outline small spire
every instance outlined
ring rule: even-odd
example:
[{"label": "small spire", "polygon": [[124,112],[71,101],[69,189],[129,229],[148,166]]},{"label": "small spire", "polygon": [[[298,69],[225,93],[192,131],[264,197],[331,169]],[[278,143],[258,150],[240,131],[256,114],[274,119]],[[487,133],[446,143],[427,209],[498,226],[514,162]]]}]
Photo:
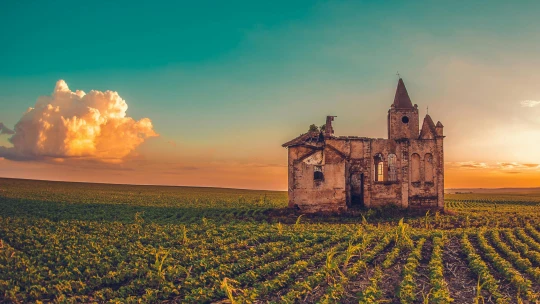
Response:
[{"label": "small spire", "polygon": [[432,119],[429,115],[430,114],[426,114],[426,115],[423,122],[422,127],[420,131],[420,134],[419,138],[424,139],[432,139],[437,135],[436,131],[436,127]]},{"label": "small spire", "polygon": [[439,120],[436,125],[436,132],[437,136],[443,136],[443,126],[441,122]]}]

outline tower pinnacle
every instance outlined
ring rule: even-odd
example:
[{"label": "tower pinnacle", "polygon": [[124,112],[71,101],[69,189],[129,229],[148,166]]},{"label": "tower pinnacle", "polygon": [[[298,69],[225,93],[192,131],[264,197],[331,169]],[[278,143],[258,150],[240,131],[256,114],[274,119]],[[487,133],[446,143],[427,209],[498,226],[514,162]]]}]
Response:
[{"label": "tower pinnacle", "polygon": [[413,108],[413,105],[411,101],[403,81],[402,78],[399,78],[394,101],[393,105],[396,108],[406,109]]}]

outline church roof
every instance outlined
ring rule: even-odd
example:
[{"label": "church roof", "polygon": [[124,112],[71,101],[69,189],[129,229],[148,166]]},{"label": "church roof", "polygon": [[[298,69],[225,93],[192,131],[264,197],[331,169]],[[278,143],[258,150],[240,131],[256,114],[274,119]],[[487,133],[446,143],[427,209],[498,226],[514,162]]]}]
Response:
[{"label": "church roof", "polygon": [[317,142],[319,139],[321,133],[318,131],[311,131],[306,133],[302,134],[295,138],[283,144],[282,147],[288,147],[297,145],[302,144],[306,142]]},{"label": "church roof", "polygon": [[397,87],[394,102],[393,104],[395,108],[413,108],[413,105],[407,91],[403,81],[400,77]]}]

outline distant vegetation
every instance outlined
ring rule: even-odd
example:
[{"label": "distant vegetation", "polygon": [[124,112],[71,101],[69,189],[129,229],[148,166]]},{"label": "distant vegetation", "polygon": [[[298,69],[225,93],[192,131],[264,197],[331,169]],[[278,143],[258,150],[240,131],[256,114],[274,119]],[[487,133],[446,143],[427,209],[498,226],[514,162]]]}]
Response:
[{"label": "distant vegetation", "polygon": [[185,187],[136,186],[32,181],[0,179],[0,298],[8,302],[54,301],[59,302],[159,302],[210,303],[224,300],[230,303],[242,303],[258,301],[280,303],[379,303],[512,303],[537,301],[540,287],[540,194],[446,194],[446,207],[449,214],[402,211],[394,208],[358,210],[342,215],[300,215],[286,208],[288,195],[284,192]]},{"label": "distant vegetation", "polygon": [[320,131],[324,132],[326,128],[326,124],[321,125],[320,127],[314,124],[311,124],[308,131],[311,132],[318,132]]}]

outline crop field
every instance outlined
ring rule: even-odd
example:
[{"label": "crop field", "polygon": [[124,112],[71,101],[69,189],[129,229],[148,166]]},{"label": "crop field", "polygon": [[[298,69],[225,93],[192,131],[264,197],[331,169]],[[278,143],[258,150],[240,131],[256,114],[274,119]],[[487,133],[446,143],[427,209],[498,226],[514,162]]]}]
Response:
[{"label": "crop field", "polygon": [[354,210],[344,215],[301,215],[286,209],[287,194],[282,192],[186,187],[137,186],[53,182],[0,179],[0,302],[31,302],[208,303],[537,303],[540,299],[540,193],[446,194],[446,213],[401,211],[395,208]]}]

